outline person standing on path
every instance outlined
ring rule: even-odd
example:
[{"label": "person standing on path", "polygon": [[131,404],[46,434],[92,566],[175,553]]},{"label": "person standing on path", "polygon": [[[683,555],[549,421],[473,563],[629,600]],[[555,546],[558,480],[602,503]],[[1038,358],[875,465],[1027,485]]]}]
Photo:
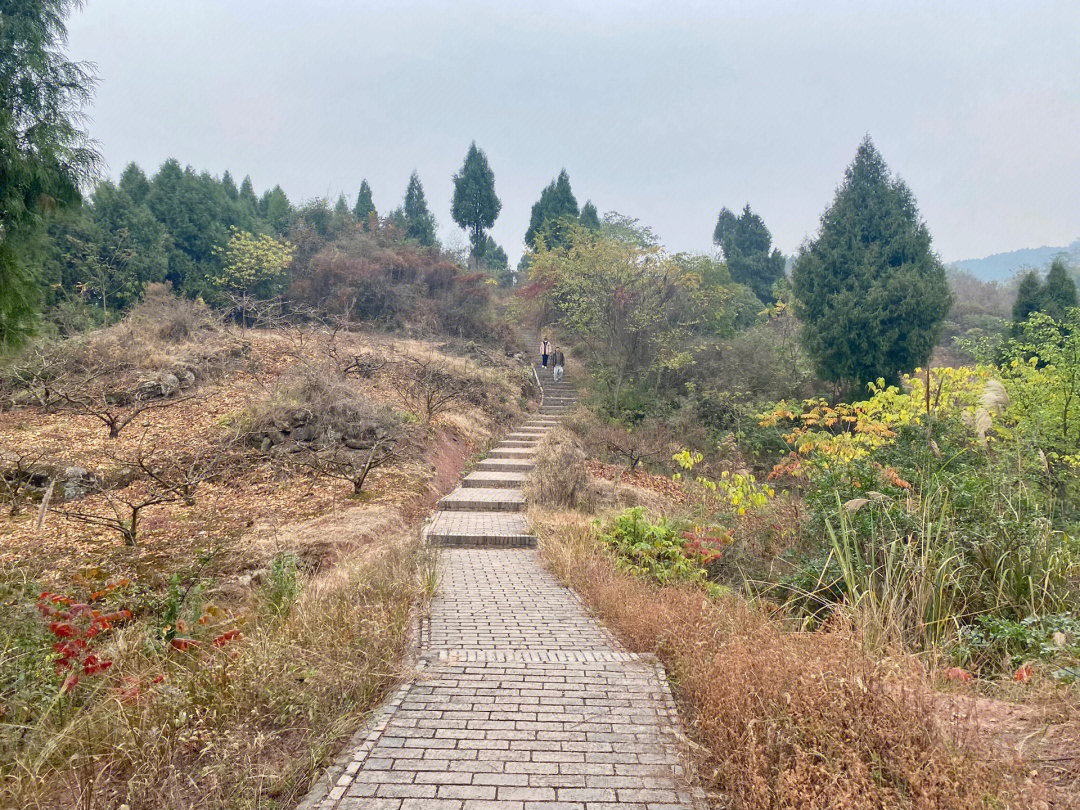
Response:
[{"label": "person standing on path", "polygon": [[555,382],[559,382],[562,378],[564,371],[564,354],[560,347],[556,346],[554,351],[553,360],[554,369],[553,370],[553,378]]},{"label": "person standing on path", "polygon": [[548,339],[545,337],[542,342],[541,349],[541,364],[546,370],[548,364],[550,345]]}]

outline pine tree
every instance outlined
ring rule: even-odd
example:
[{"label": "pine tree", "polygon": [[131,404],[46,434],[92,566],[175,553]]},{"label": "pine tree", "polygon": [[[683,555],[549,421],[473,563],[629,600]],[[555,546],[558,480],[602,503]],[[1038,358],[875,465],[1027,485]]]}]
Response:
[{"label": "pine tree", "polygon": [[1043,300],[1042,289],[1038,274],[1034,271],[1030,271],[1022,277],[1017,289],[1017,293],[1013,308],[1014,332],[1018,329],[1017,325],[1027,320],[1030,314],[1041,309]]},{"label": "pine tree", "polygon": [[588,230],[596,232],[600,230],[601,225],[597,210],[594,204],[590,200],[582,207],[579,219],[579,223]]},{"label": "pine tree", "polygon": [[577,202],[572,192],[567,172],[564,168],[555,180],[542,191],[540,198],[533,206],[531,212],[530,223],[525,235],[525,242],[533,248],[537,236],[543,234],[548,246],[563,246],[568,232],[566,227],[567,221],[577,220],[579,213]]},{"label": "pine tree", "polygon": [[26,0],[16,3],[6,2],[0,15],[0,349],[19,342],[32,330],[40,292],[28,258],[31,241],[39,230],[46,207],[77,204],[80,185],[96,173],[99,157],[77,124],[81,107],[90,100],[95,80],[88,66],[68,61],[62,50],[68,36],[64,22],[75,2],[71,0]]},{"label": "pine tree", "polygon": [[932,251],[930,234],[919,216],[916,201],[904,182],[892,177],[882,157],[867,137],[860,145],[831,206],[822,215],[819,235],[800,252],[792,275],[797,314],[804,322],[803,343],[823,378],[857,387],[881,377],[896,383],[899,375],[928,360],[951,302],[943,266]]},{"label": "pine tree", "polygon": [[753,212],[748,203],[739,217],[725,207],[720,212],[713,236],[714,243],[719,246],[734,282],[748,286],[763,303],[770,304],[774,302],[773,287],[784,275],[784,258],[777,249],[771,249],[771,235],[760,216]]},{"label": "pine tree", "polygon": [[264,196],[265,202],[265,209],[264,218],[274,232],[280,236],[286,236],[292,223],[293,213],[292,207],[280,185],[276,185],[273,189]]},{"label": "pine tree", "polygon": [[1064,320],[1069,309],[1077,307],[1078,301],[1076,284],[1070,277],[1064,261],[1060,258],[1054,258],[1041,291],[1042,304],[1041,309],[1054,319],[1060,321]]},{"label": "pine tree", "polygon": [[144,172],[136,163],[130,162],[121,175],[119,183],[119,189],[127,194],[132,201],[137,204],[143,203],[150,188],[149,182]]},{"label": "pine tree", "polygon": [[229,199],[234,202],[238,200],[239,193],[236,185],[229,171],[227,169],[223,174],[221,183],[223,190],[228,198]]},{"label": "pine tree", "polygon": [[373,203],[372,192],[367,180],[363,179],[361,184],[356,203],[353,212],[357,219],[366,230],[370,229],[372,217],[377,217],[377,212]]},{"label": "pine tree", "polygon": [[486,231],[492,227],[501,209],[501,203],[495,193],[493,173],[484,154],[473,141],[468,151],[461,170],[453,176],[454,188],[452,203],[452,217],[459,226],[468,231],[471,245],[470,264],[477,265],[484,252]]},{"label": "pine tree", "polygon": [[425,246],[431,246],[435,244],[435,222],[428,209],[423,189],[417,173],[414,171],[410,178],[405,197],[402,212],[406,238],[412,239]]}]

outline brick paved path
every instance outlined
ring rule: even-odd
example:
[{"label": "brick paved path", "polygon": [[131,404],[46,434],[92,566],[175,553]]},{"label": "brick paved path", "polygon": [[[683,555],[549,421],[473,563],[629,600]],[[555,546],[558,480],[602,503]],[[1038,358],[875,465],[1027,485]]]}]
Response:
[{"label": "brick paved path", "polygon": [[[439,588],[421,634],[417,676],[401,687],[349,749],[317,790],[300,806],[306,810],[337,810],[429,808],[448,810],[650,810],[704,807],[700,791],[690,786],[684,775],[675,714],[662,672],[652,657],[628,653],[544,567],[535,549],[447,548],[441,552]],[[438,512],[428,531],[432,543],[466,542],[471,530],[475,546],[496,545],[499,531],[527,532],[523,512],[500,505],[510,492],[520,503],[520,489],[464,487],[447,497],[451,504]],[[488,499],[500,503],[487,512],[465,511]],[[464,497],[474,499],[464,508],[457,505]]]}]

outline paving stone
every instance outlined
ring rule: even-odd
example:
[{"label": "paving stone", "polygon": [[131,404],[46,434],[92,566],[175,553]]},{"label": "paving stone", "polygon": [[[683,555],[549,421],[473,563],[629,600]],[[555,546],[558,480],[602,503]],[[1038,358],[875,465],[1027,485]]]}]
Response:
[{"label": "paving stone", "polygon": [[424,531],[428,541],[436,545],[449,546],[467,546],[471,545],[494,546],[512,546],[535,545],[535,538],[530,532],[528,522],[522,513],[485,511],[446,510],[436,512]]},{"label": "paving stone", "polygon": [[489,457],[475,464],[476,471],[511,472],[528,472],[532,470],[534,466],[533,461],[525,459]]},{"label": "paving stone", "polygon": [[521,489],[528,483],[529,474],[521,472],[505,472],[477,471],[471,473],[463,478],[461,486],[467,488],[502,488]]},{"label": "paving stone", "polygon": [[522,489],[505,488],[459,487],[440,500],[438,505],[440,510],[489,511],[524,511],[527,503]]},{"label": "paving stone", "polygon": [[[662,673],[652,656],[629,653],[544,566],[537,552],[531,548],[445,548],[440,551],[440,580],[422,636],[418,676],[401,687],[385,707],[328,792],[301,805],[306,810],[356,810],[363,808],[473,810],[638,810],[704,807],[703,793],[685,780],[687,771],[674,726],[677,721]],[[553,416],[505,439],[485,462],[495,469],[472,471],[459,488],[442,499],[425,532],[432,544],[509,544],[532,539],[524,512],[526,471],[504,471],[507,464],[521,464],[557,417]],[[547,402],[572,398],[572,387],[562,382],[559,397],[546,385]],[[569,410],[561,404],[552,413]]]}]

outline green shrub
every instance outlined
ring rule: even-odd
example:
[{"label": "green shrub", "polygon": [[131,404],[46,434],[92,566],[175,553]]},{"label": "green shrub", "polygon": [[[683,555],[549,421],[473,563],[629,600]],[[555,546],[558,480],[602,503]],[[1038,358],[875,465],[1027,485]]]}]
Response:
[{"label": "green shrub", "polygon": [[1039,660],[1053,665],[1051,672],[1056,678],[1071,682],[1080,677],[1080,615],[1063,613],[1044,616],[1030,616],[1018,622],[1007,618],[986,615],[977,617],[973,623],[963,628],[956,644],[951,650],[951,657],[960,665],[979,670],[1003,666],[1015,668],[1028,661]]},{"label": "green shrub", "polygon": [[614,551],[618,565],[621,569],[633,574],[654,580],[662,584],[674,581],[705,582],[706,571],[700,559],[687,553],[679,525],[663,518],[654,523],[649,520],[643,507],[634,507],[617,516],[611,523],[604,527],[601,537],[605,544]]}]

